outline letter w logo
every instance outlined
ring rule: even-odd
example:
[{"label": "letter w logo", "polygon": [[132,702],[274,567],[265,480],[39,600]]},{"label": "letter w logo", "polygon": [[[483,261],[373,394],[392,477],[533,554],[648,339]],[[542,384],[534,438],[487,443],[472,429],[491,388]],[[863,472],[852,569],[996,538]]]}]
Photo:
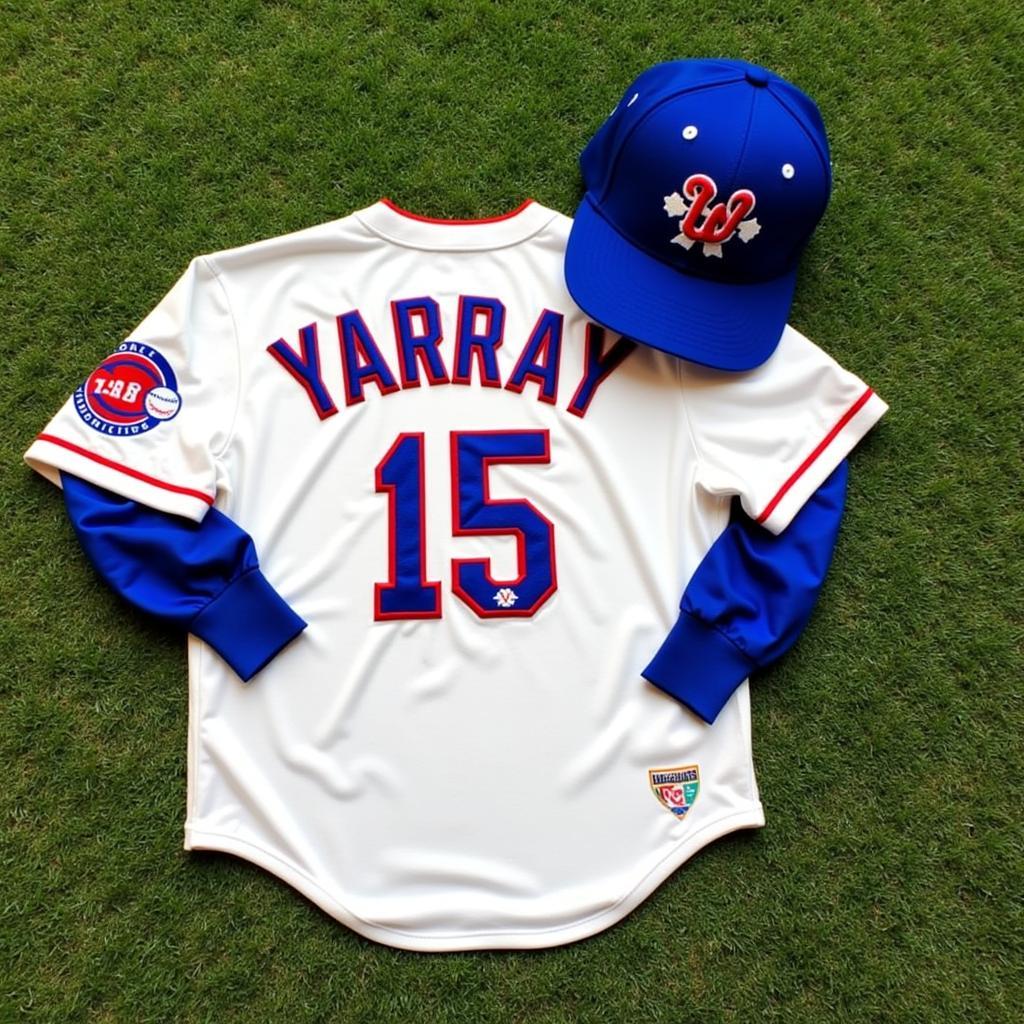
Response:
[{"label": "letter w logo", "polygon": [[698,173],[688,176],[681,191],[665,198],[665,210],[671,216],[684,215],[679,224],[680,234],[671,240],[688,250],[697,242],[703,243],[703,255],[721,258],[723,244],[731,239],[737,230],[742,241],[747,242],[761,230],[756,219],[747,219],[757,203],[754,193],[748,189],[739,189],[733,192],[726,201],[711,205],[717,194],[717,186],[710,176]]}]

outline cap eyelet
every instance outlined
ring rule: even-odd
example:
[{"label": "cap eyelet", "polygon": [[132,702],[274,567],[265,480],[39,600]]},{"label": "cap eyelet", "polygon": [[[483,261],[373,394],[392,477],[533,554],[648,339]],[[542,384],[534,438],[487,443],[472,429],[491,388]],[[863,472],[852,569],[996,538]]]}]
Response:
[{"label": "cap eyelet", "polygon": [[627,108],[632,106],[636,101],[639,97],[639,92],[635,92],[627,103]]},{"label": "cap eyelet", "polygon": [[795,167],[790,163],[784,163],[781,168],[781,172],[783,177],[788,180],[793,178],[795,174]]},{"label": "cap eyelet", "polygon": [[688,125],[682,129],[682,137],[684,140],[691,141],[697,137],[698,133],[698,128],[694,125]]}]

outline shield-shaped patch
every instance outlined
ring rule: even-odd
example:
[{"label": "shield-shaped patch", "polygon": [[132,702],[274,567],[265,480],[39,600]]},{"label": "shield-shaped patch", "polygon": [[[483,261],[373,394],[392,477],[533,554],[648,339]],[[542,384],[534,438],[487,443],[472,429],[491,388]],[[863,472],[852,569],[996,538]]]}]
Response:
[{"label": "shield-shaped patch", "polygon": [[700,788],[699,766],[695,765],[654,769],[648,771],[650,788],[661,804],[678,818],[684,817],[692,806],[698,795]]}]

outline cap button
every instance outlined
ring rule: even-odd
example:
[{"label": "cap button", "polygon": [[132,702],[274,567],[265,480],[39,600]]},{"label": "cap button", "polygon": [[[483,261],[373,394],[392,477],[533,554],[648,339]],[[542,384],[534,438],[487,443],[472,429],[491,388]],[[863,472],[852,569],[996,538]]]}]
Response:
[{"label": "cap button", "polygon": [[768,85],[769,79],[768,73],[762,68],[758,67],[751,67],[745,70],[746,80],[751,84],[757,87],[764,87]]}]

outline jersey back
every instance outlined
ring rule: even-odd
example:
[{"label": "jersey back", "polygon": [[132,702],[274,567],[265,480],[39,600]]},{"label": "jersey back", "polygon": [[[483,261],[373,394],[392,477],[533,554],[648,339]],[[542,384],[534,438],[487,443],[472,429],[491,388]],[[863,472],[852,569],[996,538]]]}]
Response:
[{"label": "jersey back", "polygon": [[[590,323],[568,296],[561,273],[569,219],[534,203],[493,222],[437,223],[411,218],[382,202],[334,222],[197,259],[164,300],[56,417],[27,457],[51,478],[61,467],[166,510],[199,518],[212,502],[253,536],[264,573],[309,627],[247,685],[201,640],[189,639],[190,718],[186,847],[231,851],[276,873],[347,925],[378,941],[418,950],[548,946],[586,936],[620,919],[700,846],[731,830],[764,823],[752,766],[748,690],[742,685],[711,727],[639,676],[675,620],[685,584],[725,525],[733,497],[777,532],[886,408],[864,385],[791,328],[768,364],[743,375],[703,370]],[[140,421],[123,410],[134,377],[142,380]]]}]

